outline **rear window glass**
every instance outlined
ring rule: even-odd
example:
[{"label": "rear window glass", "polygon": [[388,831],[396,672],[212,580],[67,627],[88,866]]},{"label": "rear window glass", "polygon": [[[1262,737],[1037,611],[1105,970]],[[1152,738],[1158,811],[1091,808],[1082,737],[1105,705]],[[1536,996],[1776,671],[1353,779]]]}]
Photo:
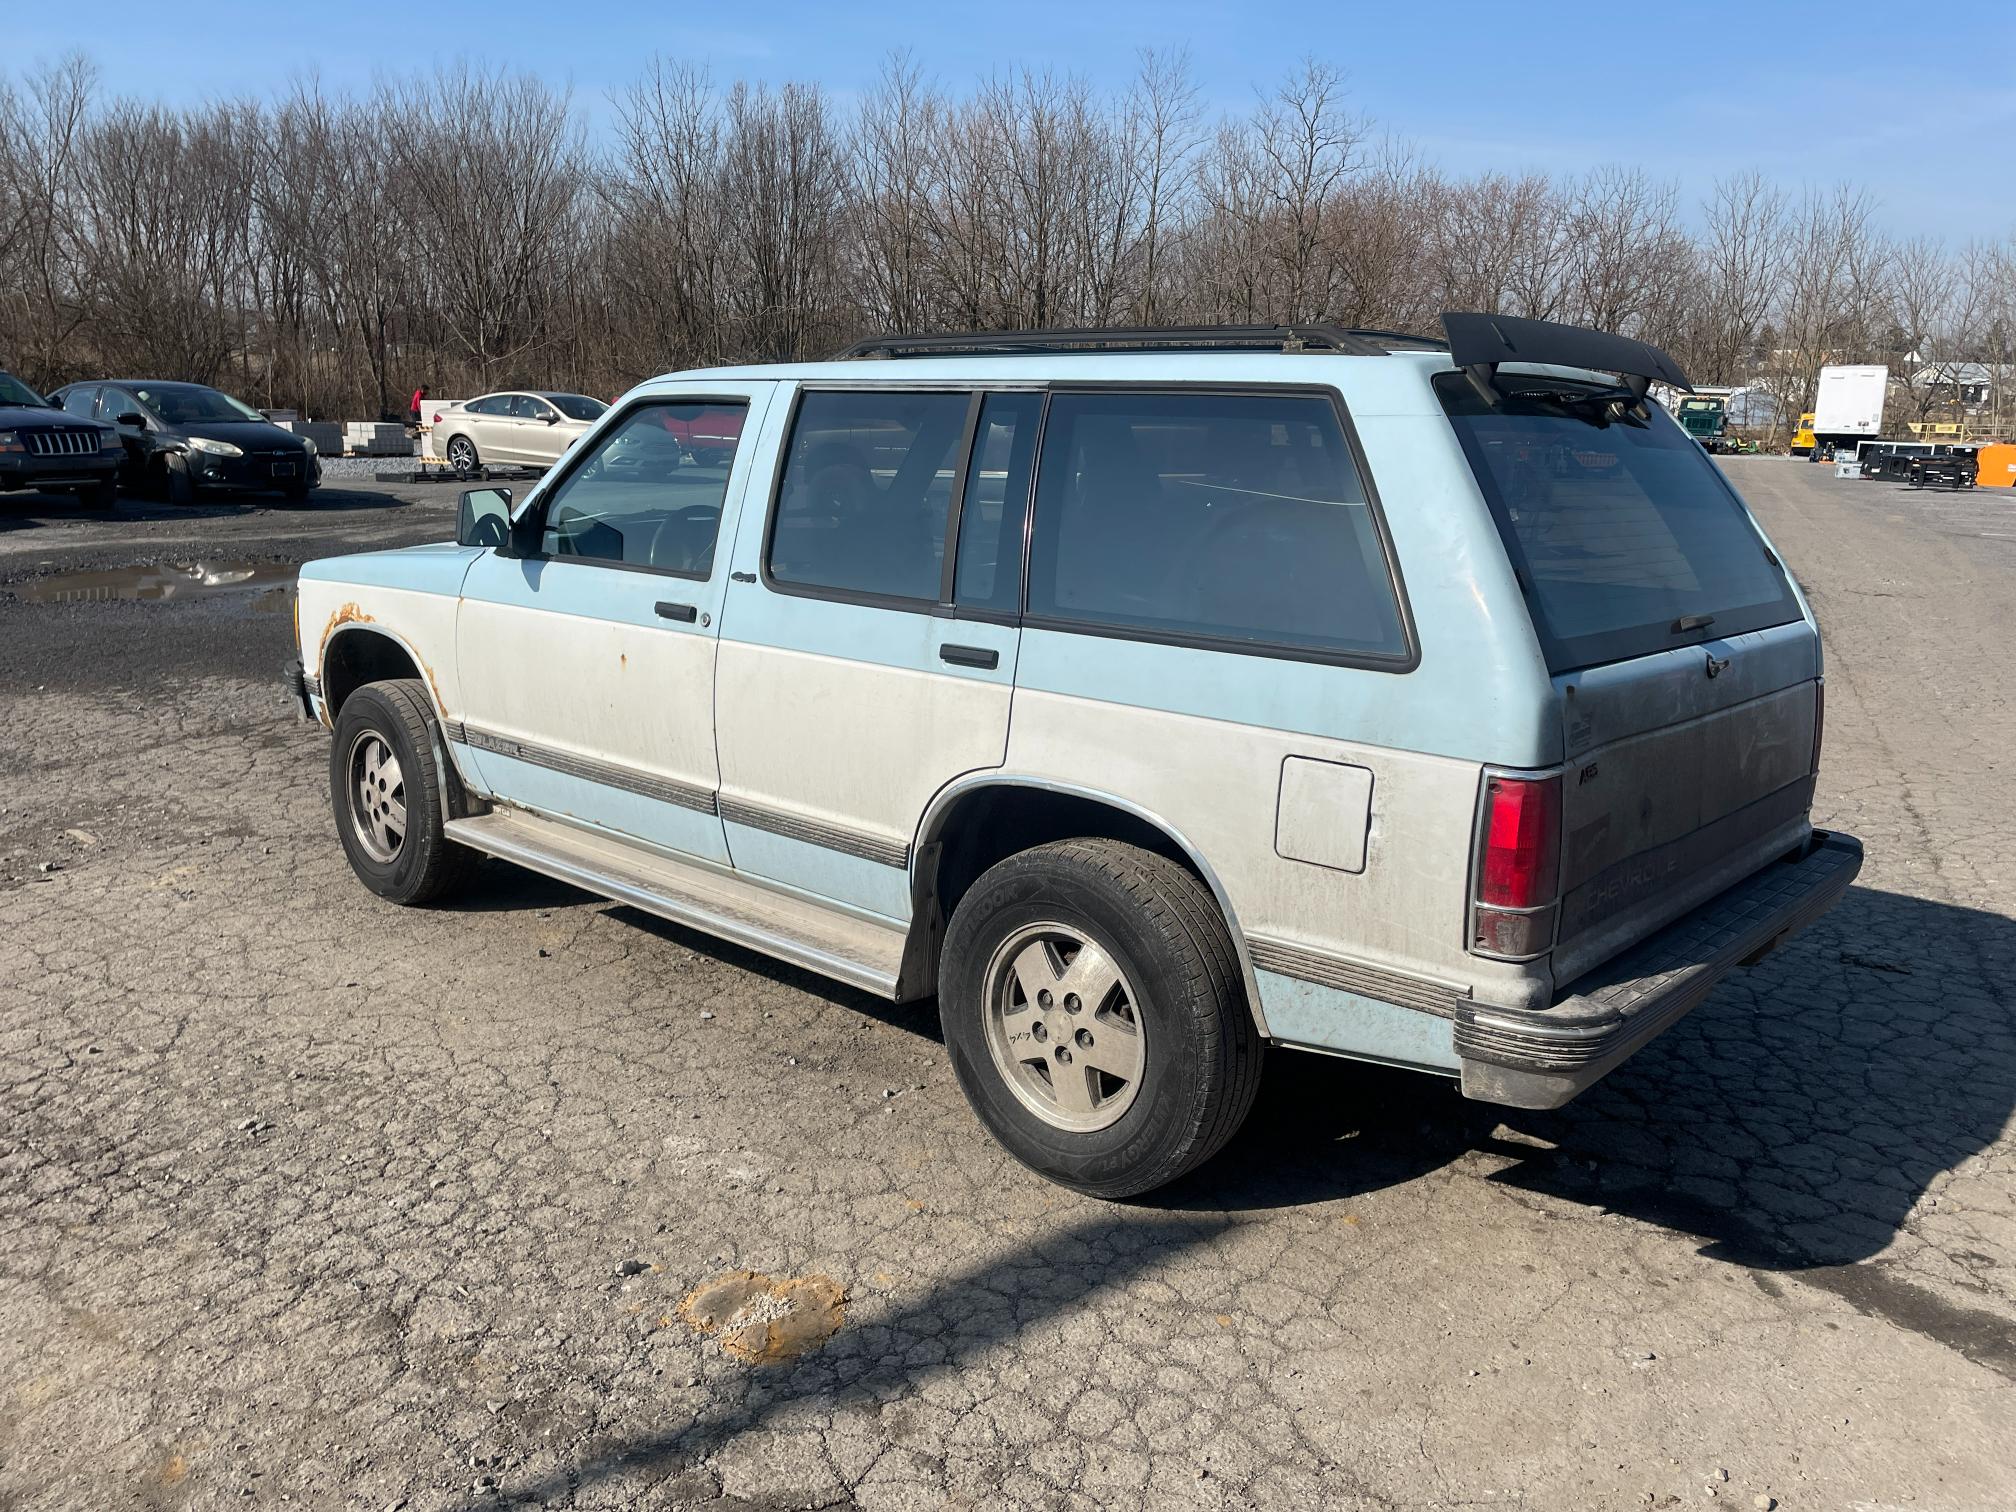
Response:
[{"label": "rear window glass", "polygon": [[854,392],[809,391],[801,399],[786,456],[769,549],[769,571],[774,582],[881,598],[936,601],[941,593],[946,529],[954,474],[972,397],[965,393]]},{"label": "rear window glass", "polygon": [[1403,658],[1407,649],[1394,583],[1373,514],[1332,400],[1317,394],[1135,393],[1102,391],[1053,393],[1042,446],[1029,566],[1028,612],[1051,620],[1141,632],[1150,638],[1305,651],[1344,658]]},{"label": "rear window glass", "polygon": [[1787,579],[1738,500],[1699,444],[1655,406],[1644,421],[1585,398],[1601,391],[1590,385],[1500,374],[1501,401],[1490,405],[1461,374],[1442,374],[1435,386],[1503,536],[1552,669],[1557,673],[1790,622],[1800,616]]}]

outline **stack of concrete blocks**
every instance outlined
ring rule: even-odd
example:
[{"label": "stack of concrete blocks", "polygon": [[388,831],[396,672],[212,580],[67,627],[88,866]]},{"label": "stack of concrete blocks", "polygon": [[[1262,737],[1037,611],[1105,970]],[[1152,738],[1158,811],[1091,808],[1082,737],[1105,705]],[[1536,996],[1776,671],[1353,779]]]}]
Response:
[{"label": "stack of concrete blocks", "polygon": [[341,427],[331,422],[294,420],[274,422],[279,428],[311,440],[320,454],[327,456],[341,456],[344,444],[344,435]]},{"label": "stack of concrete blocks", "polygon": [[349,455],[367,457],[400,456],[411,455],[412,445],[403,425],[384,423],[351,422],[344,426],[345,449]]}]

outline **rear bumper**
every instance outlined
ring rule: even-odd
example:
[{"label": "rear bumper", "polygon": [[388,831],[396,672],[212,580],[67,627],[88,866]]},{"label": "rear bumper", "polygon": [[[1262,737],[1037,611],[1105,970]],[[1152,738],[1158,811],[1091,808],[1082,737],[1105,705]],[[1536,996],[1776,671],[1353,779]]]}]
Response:
[{"label": "rear bumper", "polygon": [[1543,1010],[1521,1010],[1466,1002],[1458,1009],[1453,1036],[1466,1097],[1530,1110],[1560,1107],[1573,1099],[1694,1008],[1731,969],[1754,962],[1788,935],[1809,924],[1836,903],[1860,870],[1863,846],[1851,836],[1818,833],[1803,854],[1767,866],[1578,982],[1576,991]]}]

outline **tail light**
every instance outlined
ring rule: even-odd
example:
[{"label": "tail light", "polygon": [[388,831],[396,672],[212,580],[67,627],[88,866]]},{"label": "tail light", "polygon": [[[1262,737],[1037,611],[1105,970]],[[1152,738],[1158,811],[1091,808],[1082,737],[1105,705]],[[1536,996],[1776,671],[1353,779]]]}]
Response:
[{"label": "tail light", "polygon": [[441,412],[435,412],[430,423],[437,426],[441,423]]},{"label": "tail light", "polygon": [[1825,719],[1825,690],[1824,679],[1817,679],[1816,684],[1815,725],[1813,735],[1811,771],[1817,773],[1819,768],[1823,742]]},{"label": "tail light", "polygon": [[1558,906],[1562,784],[1561,776],[1527,777],[1488,773],[1478,823],[1476,891],[1473,901],[1471,950],[1480,955],[1526,960],[1550,950]]}]

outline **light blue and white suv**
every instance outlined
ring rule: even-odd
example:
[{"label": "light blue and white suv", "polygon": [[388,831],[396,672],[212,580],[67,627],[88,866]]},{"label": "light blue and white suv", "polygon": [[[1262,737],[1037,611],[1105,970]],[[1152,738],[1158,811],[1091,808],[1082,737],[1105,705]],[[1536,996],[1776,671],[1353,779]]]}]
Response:
[{"label": "light blue and white suv", "polygon": [[[1539,322],[1450,314],[1447,342],[1331,328],[1065,332],[881,340],[832,362],[677,373],[627,394],[523,500],[492,489],[464,495],[458,543],[315,562],[301,571],[299,693],[334,736],[330,777],[341,842],[366,885],[399,903],[437,898],[480,850],[897,1000],[938,996],[949,1055],[976,1113],[1015,1156],[1054,1180],[1110,1197],[1164,1184],[1218,1150],[1250,1109],[1268,1046],[1304,1048],[1459,1078],[1466,1096],[1525,1108],[1561,1105],[1695,1006],[1715,982],[1833,904],[1859,869],[1860,845],[1809,825],[1822,718],[1821,643],[1795,584],[1719,470],[1645,392],[1687,382],[1664,353],[1628,339]],[[677,440],[702,419],[727,442],[704,466]]]}]

